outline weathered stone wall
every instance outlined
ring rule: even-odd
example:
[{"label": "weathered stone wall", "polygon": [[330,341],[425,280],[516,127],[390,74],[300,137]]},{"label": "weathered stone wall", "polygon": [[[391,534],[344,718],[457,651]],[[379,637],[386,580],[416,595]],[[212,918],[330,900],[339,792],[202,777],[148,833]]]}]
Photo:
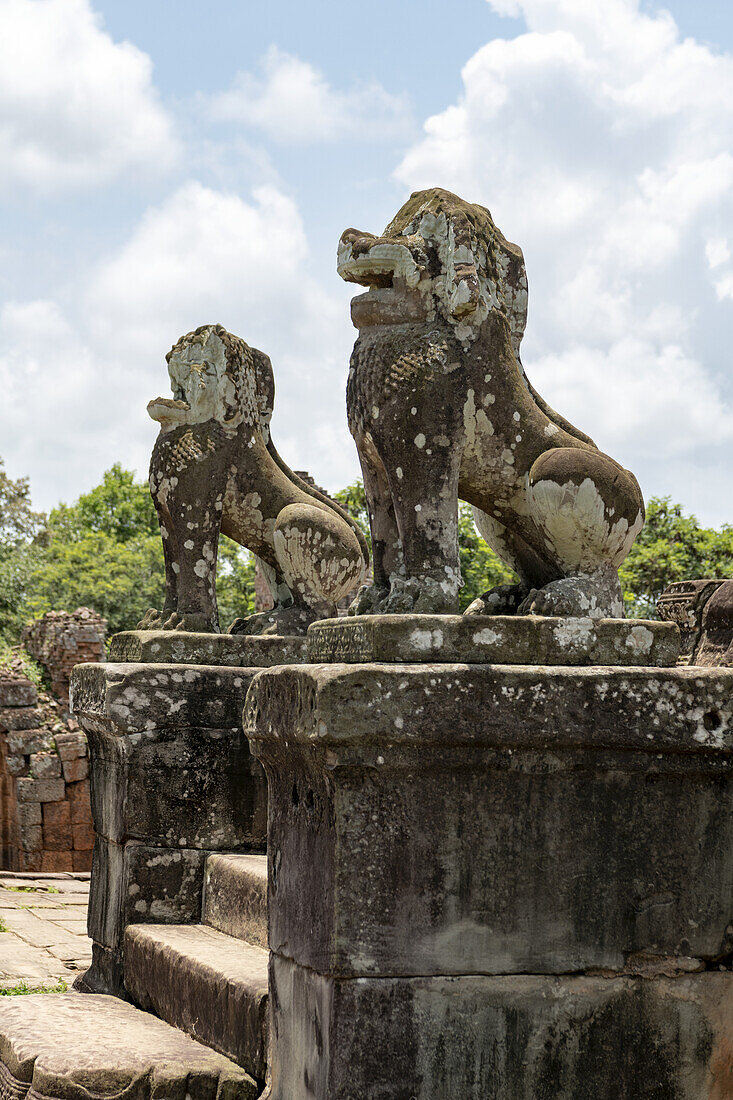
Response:
[{"label": "weathered stone wall", "polygon": [[22,644],[31,657],[44,667],[50,678],[52,692],[68,709],[70,673],[76,664],[105,661],[105,642],[107,621],[90,608],[80,607],[75,612],[51,611],[26,626],[22,636]]},{"label": "weathered stone wall", "polygon": [[43,693],[40,698],[36,685],[19,674],[9,674],[0,680],[0,865],[3,869],[46,872],[90,870],[94,840],[89,791],[89,764],[86,738],[73,720],[65,721],[60,712],[62,707]]}]

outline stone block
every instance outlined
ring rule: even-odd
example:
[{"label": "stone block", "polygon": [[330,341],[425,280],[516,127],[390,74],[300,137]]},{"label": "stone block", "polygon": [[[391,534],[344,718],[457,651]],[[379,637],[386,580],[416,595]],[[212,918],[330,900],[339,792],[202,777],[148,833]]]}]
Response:
[{"label": "stone block", "polygon": [[131,923],[192,923],[200,919],[202,901],[204,870],[207,852],[199,850],[166,849],[129,842],[122,846],[98,835],[95,840],[88,914],[88,933],[97,945],[105,949],[103,965],[93,966],[86,986],[94,991],[121,994],[122,987],[102,985],[106,977],[121,978],[122,949],[124,928]]},{"label": "stone block", "polygon": [[240,855],[227,853],[210,855],[207,860],[206,867],[203,917],[204,923],[230,936],[235,937],[262,948],[267,948],[267,860],[265,855]]},{"label": "stone block", "polygon": [[[167,847],[215,850],[259,849],[265,846],[267,794],[265,775],[252,756],[237,722],[236,707],[242,707],[246,688],[255,670],[188,667],[174,674],[179,678],[173,681],[171,669],[153,665],[84,666],[75,671],[74,680],[100,676],[98,700],[80,716],[88,731],[92,768],[93,816],[97,833],[119,844],[131,839]],[[227,725],[191,726],[179,724],[179,715],[186,705],[186,692],[193,683],[203,695],[191,707],[194,714],[206,714],[207,691],[213,718]],[[120,719],[122,703],[117,700],[134,697],[138,715],[137,728],[123,730]],[[162,679],[172,692],[166,706],[173,709],[169,720],[159,710]],[[222,690],[228,701],[225,714],[218,692]],[[179,706],[174,700],[179,689],[183,696]],[[98,675],[97,667],[110,670]]]},{"label": "stone block", "polygon": [[63,761],[75,760],[83,757],[87,755],[87,744],[85,736],[81,733],[75,732],[60,734],[55,735],[55,741],[59,758]]},{"label": "stone block", "polygon": [[32,707],[22,707],[16,708],[0,708],[0,730],[12,731],[37,728],[42,720],[42,716],[39,710]]},{"label": "stone block", "polygon": [[60,824],[43,824],[43,847],[50,851],[66,851],[72,849],[72,832],[70,823]]},{"label": "stone block", "polygon": [[54,996],[40,995],[10,998],[0,1017],[0,1086],[3,1096],[22,1097],[27,1093],[42,1097],[127,1096],[140,1100],[169,1097],[203,1100],[254,1100],[260,1091],[252,1078],[232,1062],[164,1022],[116,998],[100,996],[81,997],[71,994]]},{"label": "stone block", "polygon": [[21,847],[27,851],[36,851],[40,850],[44,847],[43,840],[43,831],[40,825],[35,824],[24,826],[21,831]]},{"label": "stone block", "polygon": [[[27,802],[23,803],[18,806],[18,818],[21,828],[26,828],[32,825],[40,825],[42,821],[42,807],[40,803]],[[54,805],[52,804],[43,804],[46,805]]]},{"label": "stone block", "polygon": [[22,776],[28,769],[28,762],[25,756],[21,755],[8,755],[6,758],[6,767],[9,774],[14,777]]},{"label": "stone block", "polygon": [[93,730],[105,734],[115,731],[121,734],[152,730],[158,728],[170,729],[201,726],[210,729],[239,729],[239,718],[248,686],[256,670],[207,666],[112,663],[78,665],[72,675],[71,697],[73,713],[88,734]]},{"label": "stone block", "polygon": [[40,872],[43,859],[43,855],[41,850],[35,850],[33,851],[21,851],[19,858],[19,869],[24,872]]},{"label": "stone block", "polygon": [[90,851],[94,848],[95,834],[93,827],[87,824],[76,824],[72,826],[73,840],[73,847],[75,850]]},{"label": "stone block", "polygon": [[39,779],[54,779],[61,777],[61,762],[57,754],[52,752],[42,753],[37,752],[32,754],[30,758],[30,766],[32,777]]},{"label": "stone block", "polygon": [[270,799],[268,844],[270,948],[305,966],[333,975],[512,973],[558,973],[600,967],[621,971],[630,953],[693,957],[715,962],[732,950],[730,882],[733,877],[733,671],[700,669],[560,668],[460,665],[331,665],[261,671],[250,690],[244,722],[252,747],[268,773]]},{"label": "stone block", "polygon": [[28,801],[35,802],[56,802],[64,799],[65,789],[64,780],[60,778],[40,779],[25,777],[17,780],[17,797],[20,802]]},{"label": "stone block", "polygon": [[269,635],[254,636],[154,630],[120,632],[110,639],[110,661],[117,662],[152,663],[199,665],[218,665],[240,667],[261,667],[304,662],[307,658],[307,643],[305,637]]},{"label": "stone block", "polygon": [[91,872],[92,866],[93,850],[75,850],[72,851],[72,863],[74,872]]},{"label": "stone block", "polygon": [[45,827],[64,826],[70,826],[71,822],[70,809],[70,805],[68,801],[63,801],[43,804],[43,822]]},{"label": "stone block", "polygon": [[8,746],[10,751],[22,755],[32,755],[48,748],[49,738],[48,732],[42,729],[30,728],[16,731],[8,735]]},{"label": "stone block", "polygon": [[68,784],[66,788],[66,797],[69,805],[72,824],[84,824],[91,823],[92,819],[89,781],[85,780],[77,783]]},{"label": "stone block", "polygon": [[72,854],[70,850],[64,851],[50,851],[44,850],[43,852],[41,868],[42,872],[71,872],[73,868]]},{"label": "stone block", "polygon": [[635,1100],[722,1100],[733,1095],[733,1061],[730,1044],[733,1033],[733,973],[707,973],[674,979],[644,979],[587,977],[489,976],[333,979],[273,955],[270,970],[271,998],[279,1007],[273,1041],[271,1100],[287,1100],[306,1095],[323,1100],[361,1100],[365,1097],[395,1100],[578,1100],[587,1098]]},{"label": "stone block", "polygon": [[315,663],[336,661],[353,663],[374,662],[460,662],[510,665],[611,666],[674,666],[681,646],[676,624],[642,620],[571,618],[564,619],[536,616],[375,614],[314,622],[308,629],[308,660]]},{"label": "stone block", "polygon": [[267,1024],[268,952],[223,934],[203,925],[182,926],[133,925],[126,929],[124,944],[124,964],[125,986],[133,1001],[231,1058],[257,1078],[264,1079],[267,1065]]},{"label": "stone block", "polygon": [[0,708],[33,707],[37,702],[37,689],[33,683],[25,679],[8,679],[0,678]]},{"label": "stone block", "polygon": [[78,782],[85,779],[89,776],[89,761],[87,757],[80,758],[68,759],[63,761],[63,772],[64,778],[67,783]]}]

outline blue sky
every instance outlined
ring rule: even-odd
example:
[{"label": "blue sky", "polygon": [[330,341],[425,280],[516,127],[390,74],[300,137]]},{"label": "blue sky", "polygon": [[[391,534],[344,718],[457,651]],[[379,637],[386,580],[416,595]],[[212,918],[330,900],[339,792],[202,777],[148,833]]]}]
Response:
[{"label": "blue sky", "polygon": [[349,290],[335,274],[335,244],[346,225],[380,231],[411,190],[436,183],[489,206],[503,232],[524,248],[530,288],[529,324],[522,354],[529,377],[550,401],[638,475],[646,495],[670,494],[709,523],[733,522],[728,479],[733,447],[731,344],[733,305],[733,12],[717,0],[640,4],[632,0],[457,0],[448,7],[418,0],[257,4],[174,0],[0,0],[0,34],[8,58],[0,77],[0,299],[0,451],[12,476],[30,475],[34,500],[41,508],[79,495],[116,459],[144,474],[156,429],[144,411],[148,399],[167,390],[164,354],[182,331],[216,319],[271,355],[277,379],[274,439],[286,459],[334,490],[358,474],[357,458],[345,424],[344,387],[353,332],[348,315]]}]

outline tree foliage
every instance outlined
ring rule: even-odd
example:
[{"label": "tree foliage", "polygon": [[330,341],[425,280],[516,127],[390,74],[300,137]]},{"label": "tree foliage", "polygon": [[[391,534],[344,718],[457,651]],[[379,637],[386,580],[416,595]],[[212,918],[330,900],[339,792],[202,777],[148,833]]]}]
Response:
[{"label": "tree foliage", "polygon": [[[158,522],[147,484],[136,480],[134,474],[117,463],[103,475],[102,482],[70,504],[61,504],[53,509],[40,531],[38,517],[30,511],[26,481],[19,482],[21,491],[9,498],[15,501],[15,528],[7,527],[19,533],[4,555],[0,544],[0,636],[15,641],[24,623],[48,610],[72,610],[86,605],[108,619],[110,633],[134,628],[148,607],[162,608],[165,590],[163,555]],[[254,608],[253,588],[254,566],[251,554],[222,536],[217,580],[221,623],[224,628],[238,615],[247,615]]]},{"label": "tree foliage", "polygon": [[694,515],[686,515],[681,505],[673,503],[669,497],[653,497],[648,501],[646,523],[620,570],[620,577],[624,594],[627,614],[636,617],[656,617],[656,602],[666,587],[676,581],[712,577],[726,578],[733,576],[733,526],[723,525],[720,530],[702,527]]},{"label": "tree foliage", "polygon": [[4,462],[0,457],[0,553],[8,551],[34,537],[44,524],[45,516],[32,510],[30,497],[29,478],[13,480],[7,474],[4,467]]}]

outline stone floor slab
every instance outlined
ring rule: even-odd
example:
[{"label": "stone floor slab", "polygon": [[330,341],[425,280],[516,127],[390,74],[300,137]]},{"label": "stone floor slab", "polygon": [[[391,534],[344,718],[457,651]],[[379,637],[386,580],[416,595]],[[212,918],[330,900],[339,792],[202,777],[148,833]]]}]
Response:
[{"label": "stone floor slab", "polygon": [[57,985],[61,981],[71,984],[79,972],[85,970],[91,963],[91,943],[86,932],[86,914],[89,884],[89,875],[32,875],[3,872],[0,878],[0,926],[8,930],[0,933],[0,986],[9,987],[24,983],[32,987]]},{"label": "stone floor slab", "polygon": [[73,1097],[134,1095],[137,1100],[185,1096],[193,1100],[255,1100],[258,1086],[246,1072],[224,1057],[198,1043],[180,1031],[116,998],[92,995],[84,996],[71,995],[12,997],[0,1012],[0,1096],[22,1097],[28,1094],[50,1100]]}]

